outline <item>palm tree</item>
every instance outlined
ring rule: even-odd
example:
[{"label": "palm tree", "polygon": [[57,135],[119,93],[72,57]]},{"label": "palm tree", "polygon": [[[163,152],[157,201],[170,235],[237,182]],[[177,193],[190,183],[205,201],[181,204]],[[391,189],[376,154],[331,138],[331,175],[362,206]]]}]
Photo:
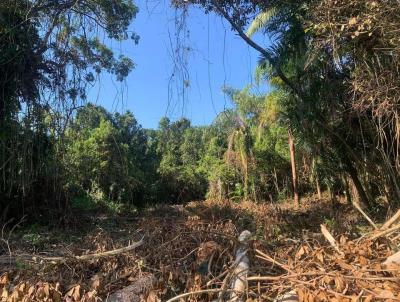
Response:
[{"label": "palm tree", "polygon": [[[298,182],[296,162],[295,143],[295,139],[290,125],[290,121],[288,121],[288,141],[290,153],[290,157],[292,177],[292,184],[294,203],[296,208],[298,208],[300,203],[298,188]],[[263,11],[256,16],[250,25],[246,33],[250,37],[261,30],[265,30],[269,27],[269,23],[271,22],[278,12],[273,6],[270,9]],[[262,77],[268,77],[271,84],[279,91],[284,89],[283,84],[280,78],[274,75],[270,63],[270,59],[264,56],[260,58],[256,73],[258,80]],[[283,34],[280,42],[269,51],[272,52],[271,56],[277,58],[289,57],[288,50],[283,46],[286,38]],[[295,64],[289,64],[289,69],[295,67]],[[263,115],[268,116],[268,112]],[[265,122],[262,118],[260,122]]]}]

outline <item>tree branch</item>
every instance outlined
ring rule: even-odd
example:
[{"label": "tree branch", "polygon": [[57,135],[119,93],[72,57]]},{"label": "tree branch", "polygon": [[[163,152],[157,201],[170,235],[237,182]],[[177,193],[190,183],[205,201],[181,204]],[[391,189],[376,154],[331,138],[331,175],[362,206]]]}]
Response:
[{"label": "tree branch", "polygon": [[245,34],[243,30],[237,25],[224,9],[214,0],[212,2],[216,8],[219,13],[230,23],[233,28],[244,41],[250,46],[262,54],[266,58],[269,63],[274,69],[278,76],[292,91],[299,98],[303,99],[303,95],[299,88],[286,77],[283,72],[280,68],[278,64],[276,64],[270,54],[261,46],[255,42]]}]

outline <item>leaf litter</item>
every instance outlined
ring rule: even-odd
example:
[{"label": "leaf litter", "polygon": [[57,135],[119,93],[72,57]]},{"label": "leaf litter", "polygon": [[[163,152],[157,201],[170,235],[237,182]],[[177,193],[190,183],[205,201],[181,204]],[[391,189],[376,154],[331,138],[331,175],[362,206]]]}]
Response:
[{"label": "leaf litter", "polygon": [[[246,301],[273,301],[288,292],[293,292],[298,301],[388,301],[400,301],[400,268],[398,264],[384,264],[386,259],[396,253],[400,246],[399,229],[374,239],[379,232],[364,227],[362,234],[357,227],[362,219],[350,205],[342,205],[339,210],[329,206],[329,200],[315,202],[312,198],[306,200],[302,209],[295,211],[289,202],[280,205],[256,204],[248,201],[237,204],[227,201],[206,201],[192,202],[186,205],[156,207],[139,214],[134,218],[127,216],[100,220],[108,224],[100,225],[96,219],[93,227],[83,226],[88,232],[74,242],[63,243],[50,241],[42,245],[42,252],[32,251],[28,245],[20,244],[16,238],[11,259],[7,254],[0,255],[0,287],[1,301],[48,301],[89,302],[106,301],[110,294],[131,284],[150,273],[157,278],[157,284],[142,296],[143,301],[164,301],[181,293],[203,291],[186,297],[180,301],[210,301],[218,297],[217,289],[221,288],[233,263],[238,233],[247,228],[253,233],[250,255],[250,270]],[[129,252],[84,261],[75,259],[70,255],[98,253],[127,246],[134,241],[138,241],[144,235],[144,244]],[[63,261],[43,261],[44,256],[64,257]],[[323,223],[325,228],[333,238],[328,238],[320,230]],[[206,288],[216,290],[203,293]]]}]

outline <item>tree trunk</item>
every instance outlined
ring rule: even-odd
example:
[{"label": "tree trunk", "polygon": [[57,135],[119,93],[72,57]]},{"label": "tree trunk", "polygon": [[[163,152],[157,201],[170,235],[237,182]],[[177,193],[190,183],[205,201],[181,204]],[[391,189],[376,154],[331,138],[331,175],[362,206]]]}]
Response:
[{"label": "tree trunk", "polygon": [[280,191],[280,189],[279,187],[277,174],[275,167],[274,168],[274,184],[278,195]]},{"label": "tree trunk", "polygon": [[361,202],[365,205],[371,206],[370,205],[370,203],[366,193],[359,179],[357,170],[356,169],[347,157],[344,154],[343,158],[342,158],[352,181],[357,192],[357,194]]},{"label": "tree trunk", "polygon": [[328,185],[328,194],[331,201],[332,202],[334,202],[334,195],[332,191],[332,189],[330,185]]},{"label": "tree trunk", "polygon": [[299,198],[298,187],[298,183],[296,167],[295,156],[295,149],[294,138],[291,130],[289,128],[288,132],[288,136],[290,153],[291,162],[292,174],[292,181],[293,189],[294,201],[295,207],[299,207],[300,203]]},{"label": "tree trunk", "polygon": [[317,194],[319,199],[322,199],[321,187],[320,186],[319,177],[317,173],[316,178],[316,182]]},{"label": "tree trunk", "polygon": [[351,195],[349,182],[346,175],[344,175],[342,176],[345,187],[345,191],[346,195],[347,203],[350,204],[352,203],[352,200]]}]

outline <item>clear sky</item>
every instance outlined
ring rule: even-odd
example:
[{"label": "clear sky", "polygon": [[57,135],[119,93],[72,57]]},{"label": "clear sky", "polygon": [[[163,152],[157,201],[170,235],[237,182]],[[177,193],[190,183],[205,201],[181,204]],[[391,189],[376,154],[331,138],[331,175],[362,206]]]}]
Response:
[{"label": "clear sky", "polygon": [[[141,125],[146,128],[156,128],[161,117],[166,116],[173,120],[184,116],[190,119],[194,125],[205,125],[210,123],[218,113],[230,105],[230,101],[224,95],[220,89],[225,85],[239,89],[253,83],[253,74],[258,58],[258,53],[251,48],[231,30],[227,22],[214,14],[207,15],[199,9],[191,8],[185,22],[175,22],[181,20],[175,9],[170,7],[168,0],[153,2],[149,0],[140,0],[136,3],[139,8],[139,13],[132,23],[129,29],[140,35],[139,45],[135,45],[132,41],[120,43],[113,42],[111,46],[117,55],[121,53],[128,56],[134,60],[136,66],[124,83],[115,82],[110,75],[103,75],[99,83],[89,91],[89,101],[103,106],[113,112],[131,110]],[[262,87],[255,87],[254,91],[265,91],[267,87],[264,83]],[[179,52],[175,52],[177,44],[181,47]]]}]

